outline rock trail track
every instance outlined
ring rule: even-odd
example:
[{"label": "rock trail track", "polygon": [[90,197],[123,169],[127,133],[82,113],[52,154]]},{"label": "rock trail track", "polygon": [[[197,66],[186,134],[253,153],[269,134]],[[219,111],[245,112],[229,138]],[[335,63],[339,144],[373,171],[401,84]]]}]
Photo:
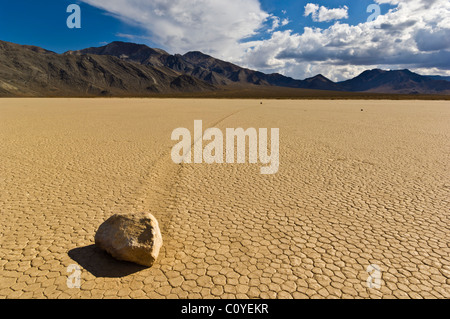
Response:
[{"label": "rock trail track", "polygon": [[[447,102],[395,101],[265,101],[263,105],[252,100],[68,99],[3,99],[0,105],[0,298],[450,298],[450,228],[449,223],[450,173],[450,110]],[[170,157],[172,129],[180,127],[192,128],[195,119],[203,119],[203,128],[251,127],[280,128],[280,172],[272,176],[259,175],[260,164],[206,165],[173,164]],[[93,246],[95,232],[100,224],[115,212],[149,211],[160,220],[164,242],[157,264],[148,269],[114,260]],[[377,264],[382,270],[381,287],[373,290],[367,286],[367,266]],[[69,289],[67,267],[72,264],[81,266],[81,289]]]}]

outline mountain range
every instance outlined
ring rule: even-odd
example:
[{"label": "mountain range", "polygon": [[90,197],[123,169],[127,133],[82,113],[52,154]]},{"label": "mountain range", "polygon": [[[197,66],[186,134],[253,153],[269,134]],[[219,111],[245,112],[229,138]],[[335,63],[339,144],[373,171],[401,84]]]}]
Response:
[{"label": "mountain range", "polygon": [[113,42],[107,45],[59,54],[38,47],[23,45],[0,41],[0,96],[139,96],[170,95],[182,93],[205,93],[229,91],[249,91],[260,92],[273,90],[279,88],[299,92],[313,92],[318,96],[327,92],[354,92],[415,95],[424,94],[450,95],[450,78],[435,76],[423,76],[408,70],[387,71],[378,69],[365,71],[353,79],[340,82],[334,82],[321,75],[303,80],[299,80],[279,74],[267,74],[241,67],[229,62],[223,61],[197,51],[172,55],[163,50],[151,48],[146,45],[122,42]]}]

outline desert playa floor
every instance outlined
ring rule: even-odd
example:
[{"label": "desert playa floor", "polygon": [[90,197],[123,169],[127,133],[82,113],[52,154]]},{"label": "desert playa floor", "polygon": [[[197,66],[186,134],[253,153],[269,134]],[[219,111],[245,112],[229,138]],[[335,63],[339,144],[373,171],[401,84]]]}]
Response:
[{"label": "desert playa floor", "polygon": [[[0,298],[450,298],[450,105],[448,101],[307,101],[248,100],[130,99],[0,99]],[[193,130],[193,121],[202,119],[204,128],[280,128],[280,169],[277,175],[260,175],[260,164],[206,165],[175,165],[170,158],[172,130],[181,126]],[[156,264],[147,269],[113,259],[94,246],[94,235],[99,225],[113,214],[148,210],[159,219],[165,243]],[[81,289],[68,287],[68,267],[73,264],[81,266]],[[381,287],[369,288],[367,268],[374,263],[381,268]]]}]

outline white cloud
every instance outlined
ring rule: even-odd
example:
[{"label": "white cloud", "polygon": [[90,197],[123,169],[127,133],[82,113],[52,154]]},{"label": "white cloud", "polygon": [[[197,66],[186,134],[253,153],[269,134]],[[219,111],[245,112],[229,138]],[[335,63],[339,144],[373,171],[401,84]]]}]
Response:
[{"label": "white cloud", "polygon": [[[291,30],[274,32],[270,39],[254,42],[242,60],[244,64],[268,72],[280,72],[296,78],[305,78],[320,73],[334,80],[341,80],[355,76],[367,69],[375,68],[420,70],[421,73],[440,74],[450,74],[450,1],[444,0],[405,0],[400,2],[393,0],[376,0],[380,4],[385,3],[398,4],[397,8],[390,11],[373,22],[365,22],[354,26],[336,21],[332,26],[323,29],[306,27],[303,33],[296,33]],[[308,4],[305,8],[305,15],[314,15],[320,13],[320,6],[313,4]]]},{"label": "white cloud", "polygon": [[[83,0],[87,3],[103,9],[129,23],[137,25],[148,31],[148,39],[172,53],[183,53],[190,50],[199,50],[225,60],[266,72],[277,72],[301,79],[320,73],[336,81],[355,76],[364,70],[377,67],[391,69],[409,68],[423,73],[446,74],[450,75],[450,0],[373,0],[379,4],[389,4],[398,6],[374,21],[351,25],[337,21],[328,28],[316,28],[305,27],[301,33],[290,30],[278,30],[290,22],[263,11],[258,0],[193,0],[175,0],[171,1],[159,0],[148,1],[144,0]],[[305,7],[305,16],[312,16],[317,22],[348,18],[348,8],[331,9],[309,2]],[[248,41],[251,36],[267,34],[268,30],[270,36],[266,39]]]},{"label": "white cloud", "polygon": [[305,9],[304,16],[307,17],[310,15],[314,16],[318,11],[320,7],[319,5],[311,3],[307,3],[309,4],[305,5]]},{"label": "white cloud", "polygon": [[303,16],[308,17],[310,14],[314,22],[327,22],[335,20],[348,19],[348,7],[344,6],[343,8],[337,8],[329,9],[325,6],[321,6],[312,3],[308,3],[305,7],[305,12]]},{"label": "white cloud", "polygon": [[267,30],[268,33],[272,33],[273,32],[277,29],[290,23],[290,21],[288,18],[284,18],[282,21],[279,17],[272,15],[271,14],[270,19],[272,19],[272,24],[271,28]]},{"label": "white cloud", "polygon": [[446,49],[450,49],[450,28],[443,29],[439,28],[433,29],[422,29],[417,31],[415,38],[416,43],[419,50],[424,51],[438,51]]},{"label": "white cloud", "polygon": [[266,32],[271,33],[275,30],[280,27],[281,20],[280,18],[275,16],[271,16],[272,22],[272,27]]},{"label": "white cloud", "polygon": [[224,58],[234,56],[239,49],[239,42],[256,34],[271,15],[262,10],[258,0],[248,0],[244,1],[238,0],[195,0],[191,1],[181,0],[154,0],[150,1],[144,0],[83,0],[83,2],[104,10],[130,24],[137,25],[148,31],[149,38],[154,42],[175,53],[183,53],[190,50],[201,50],[207,53],[219,55]]}]

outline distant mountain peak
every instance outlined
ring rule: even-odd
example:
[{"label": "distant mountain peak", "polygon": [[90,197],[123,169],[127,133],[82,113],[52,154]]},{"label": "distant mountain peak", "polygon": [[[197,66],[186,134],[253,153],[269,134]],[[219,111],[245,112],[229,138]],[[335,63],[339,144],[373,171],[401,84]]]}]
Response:
[{"label": "distant mountain peak", "polygon": [[[85,54],[108,55],[115,56],[120,58],[124,56],[129,57],[134,57],[131,59],[140,60],[144,60],[149,57],[153,55],[169,55],[165,50],[159,49],[151,48],[144,44],[138,44],[129,42],[115,41],[110,43],[103,46],[97,47],[93,47],[81,50],[73,51],[69,51],[65,54]],[[139,57],[138,59],[135,57]]]},{"label": "distant mountain peak", "polygon": [[321,74],[319,74],[315,76],[310,78],[305,79],[305,81],[317,81],[328,82],[332,82],[332,81],[323,75]]},{"label": "distant mountain peak", "polygon": [[114,41],[110,43],[103,46],[124,46],[141,47],[148,47],[147,45],[143,44],[139,44],[131,42],[121,41]]},{"label": "distant mountain peak", "polygon": [[112,48],[112,47],[124,50],[140,50],[138,49],[145,50],[149,50],[158,52],[159,54],[170,55],[166,51],[158,48],[152,48],[144,44],[138,44],[130,42],[116,41],[114,41],[102,47],[107,48]]},{"label": "distant mountain peak", "polygon": [[356,92],[392,93],[403,94],[437,94],[440,92],[450,92],[450,86],[443,81],[437,81],[425,76],[420,75],[409,70],[410,69],[396,70],[388,70],[374,69],[365,71],[356,77],[352,79],[338,83],[344,90]]},{"label": "distant mountain peak", "polygon": [[[241,67],[232,63],[218,59],[198,51],[190,51],[183,55],[178,54],[172,55],[163,50],[151,48],[146,45],[120,41],[115,41],[103,46],[57,54],[37,47],[14,44],[0,40],[0,65],[4,66],[0,71],[0,94],[14,95],[16,91],[22,94],[38,95],[91,94],[141,95],[175,91],[180,92],[211,91],[227,88],[252,90],[258,87],[270,87],[337,91],[400,94],[450,94],[450,83],[438,78],[434,79],[428,76],[422,76],[407,69],[401,70],[389,70],[375,69],[365,71],[353,79],[336,83],[321,74],[304,80],[298,80],[277,73],[269,74]],[[32,79],[24,84],[24,79]]]},{"label": "distant mountain peak", "polygon": [[190,51],[186,53],[182,56],[191,56],[208,57],[212,57],[200,51]]},{"label": "distant mountain peak", "polygon": [[204,60],[213,59],[213,57],[202,52],[198,51],[191,51],[186,53],[181,57],[191,61],[195,61]]},{"label": "distant mountain peak", "polygon": [[330,90],[334,90],[339,91],[340,89],[337,84],[321,74],[319,74],[315,76],[310,78],[305,79],[303,82],[307,83],[306,84],[305,88],[313,89]]},{"label": "distant mountain peak", "polygon": [[360,76],[362,75],[375,74],[380,74],[388,72],[391,72],[389,71],[388,71],[376,68],[377,69],[366,70],[361,73]]},{"label": "distant mountain peak", "polygon": [[434,80],[446,81],[450,81],[450,76],[433,75],[428,75],[425,77],[427,77]]}]

